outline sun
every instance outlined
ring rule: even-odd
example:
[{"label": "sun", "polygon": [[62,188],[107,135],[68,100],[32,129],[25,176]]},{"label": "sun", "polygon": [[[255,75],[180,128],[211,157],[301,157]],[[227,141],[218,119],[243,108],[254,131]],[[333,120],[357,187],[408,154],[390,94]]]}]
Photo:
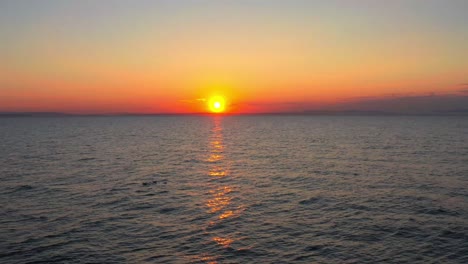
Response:
[{"label": "sun", "polygon": [[224,97],[220,96],[214,96],[210,98],[208,102],[208,107],[211,112],[216,113],[221,113],[225,111],[226,105]]}]

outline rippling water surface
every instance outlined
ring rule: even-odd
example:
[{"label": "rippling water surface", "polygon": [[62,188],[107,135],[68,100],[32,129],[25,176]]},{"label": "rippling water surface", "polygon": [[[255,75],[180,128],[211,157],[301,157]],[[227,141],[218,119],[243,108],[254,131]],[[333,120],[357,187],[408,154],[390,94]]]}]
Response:
[{"label": "rippling water surface", "polygon": [[181,116],[177,117],[78,117],[56,118],[0,118],[0,263],[318,263],[468,263],[468,118],[458,117],[327,117],[281,116],[234,116],[226,117]]}]

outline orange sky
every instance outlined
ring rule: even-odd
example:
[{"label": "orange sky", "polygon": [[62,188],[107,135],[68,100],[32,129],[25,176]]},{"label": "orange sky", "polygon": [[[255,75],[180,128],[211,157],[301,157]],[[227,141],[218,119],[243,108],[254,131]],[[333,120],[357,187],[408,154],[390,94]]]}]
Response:
[{"label": "orange sky", "polygon": [[115,1],[114,6],[91,2],[76,3],[50,0],[39,3],[0,2],[0,36],[3,40],[0,49],[0,111],[51,111],[81,113],[190,113],[207,111],[206,99],[219,94],[226,98],[228,112],[257,112],[300,111],[310,109],[327,109],[342,102],[364,97],[409,96],[458,94],[468,80],[468,33],[466,16],[461,10],[468,5],[462,1],[419,1],[417,6],[402,0],[391,3],[364,0],[346,4],[339,0],[320,4],[309,1],[292,1],[287,3],[276,1],[238,1],[234,3],[219,1],[201,1],[205,4],[179,1],[138,1],[132,5],[125,1]]}]

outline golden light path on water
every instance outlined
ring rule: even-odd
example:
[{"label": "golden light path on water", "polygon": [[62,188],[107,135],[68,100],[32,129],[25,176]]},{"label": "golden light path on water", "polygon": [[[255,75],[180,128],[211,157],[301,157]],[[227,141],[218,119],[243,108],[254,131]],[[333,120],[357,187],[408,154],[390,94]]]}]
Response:
[{"label": "golden light path on water", "polygon": [[[225,146],[223,137],[222,116],[213,116],[213,126],[210,137],[209,146],[209,155],[206,160],[210,164],[207,174],[213,183],[209,192],[209,197],[205,202],[210,221],[207,224],[207,230],[214,226],[222,223],[230,219],[237,217],[243,212],[243,205],[234,205],[232,202],[233,198],[232,193],[235,188],[226,181],[226,177],[231,177],[230,172],[228,167],[229,163],[224,155],[225,151]],[[239,239],[230,234],[219,233],[219,228],[216,233],[211,234],[211,241],[216,243],[220,248],[229,248]],[[204,254],[199,258],[202,262],[214,264],[218,262],[216,256]]]}]

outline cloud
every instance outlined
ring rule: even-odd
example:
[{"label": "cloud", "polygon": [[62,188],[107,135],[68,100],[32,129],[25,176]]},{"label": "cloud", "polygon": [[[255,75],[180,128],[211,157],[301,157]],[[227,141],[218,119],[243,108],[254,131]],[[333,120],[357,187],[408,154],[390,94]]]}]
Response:
[{"label": "cloud", "polygon": [[468,83],[460,83],[459,86],[463,88],[460,90],[458,90],[458,92],[464,94],[468,94]]},{"label": "cloud", "polygon": [[204,98],[197,98],[195,99],[185,99],[179,100],[179,102],[186,103],[191,103],[204,102],[208,99]]},{"label": "cloud", "polygon": [[321,109],[328,104],[323,102],[309,101],[294,101],[272,102],[258,102],[247,101],[234,103],[231,106],[244,112],[251,112],[258,113],[262,112],[267,113],[299,113],[311,110],[316,110]]},{"label": "cloud", "polygon": [[[461,109],[468,109],[468,95],[462,94],[428,94],[430,95],[410,96],[403,96],[387,97],[363,99],[360,98],[337,104],[332,107],[335,110],[348,110],[371,111],[379,111],[395,113],[410,114],[426,114],[448,112],[458,111]],[[465,89],[468,94],[468,89]]]},{"label": "cloud", "polygon": [[[327,102],[309,101],[294,101],[272,102],[254,102],[250,101],[244,102],[236,102],[229,105],[233,109],[240,109],[245,112],[290,113],[315,112],[319,113],[336,112],[365,112],[405,114],[432,114],[455,113],[468,113],[468,87],[461,90],[457,93],[447,94],[428,93],[424,95],[410,94],[390,94],[383,96],[370,96],[354,97],[331,105]],[[190,104],[194,104],[206,101],[208,99],[202,98],[182,100],[179,101]]]}]

